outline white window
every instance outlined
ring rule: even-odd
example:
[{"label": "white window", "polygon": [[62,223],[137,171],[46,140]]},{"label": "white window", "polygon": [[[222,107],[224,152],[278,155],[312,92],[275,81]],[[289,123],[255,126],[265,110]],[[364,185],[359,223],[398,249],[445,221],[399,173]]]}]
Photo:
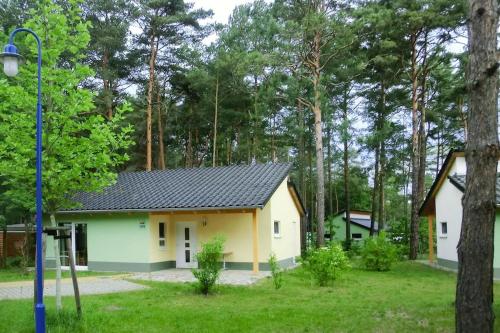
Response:
[{"label": "white window", "polygon": [[165,223],[163,222],[159,222],[159,246],[160,248],[164,248],[166,247],[165,232]]},{"label": "white window", "polygon": [[280,223],[280,221],[275,220],[273,223],[273,228],[274,238],[275,236],[277,238],[281,236]]},{"label": "white window", "polygon": [[443,236],[447,236],[447,222],[441,222],[441,235]]}]

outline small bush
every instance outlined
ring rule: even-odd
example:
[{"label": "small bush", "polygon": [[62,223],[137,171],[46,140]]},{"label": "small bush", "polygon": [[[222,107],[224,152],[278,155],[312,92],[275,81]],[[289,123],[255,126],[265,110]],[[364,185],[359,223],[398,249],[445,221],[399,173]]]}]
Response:
[{"label": "small bush", "polygon": [[268,262],[270,266],[273,282],[275,289],[280,289],[282,285],[282,278],[283,272],[278,263],[274,254],[273,253],[270,257]]},{"label": "small bush", "polygon": [[202,249],[196,256],[198,263],[198,269],[192,269],[193,274],[198,281],[198,289],[202,294],[206,295],[210,292],[217,281],[222,267],[220,262],[223,255],[224,239],[220,237],[215,237],[214,239],[202,245]]},{"label": "small bush", "polygon": [[6,266],[9,268],[22,268],[23,261],[23,257],[21,256],[16,256],[14,257],[7,257],[6,260]]},{"label": "small bush", "polygon": [[304,269],[309,272],[310,272],[314,280],[321,286],[325,286],[337,279],[341,272],[350,266],[348,257],[339,244],[327,246],[317,249],[308,252],[303,262]]},{"label": "small bush", "polygon": [[362,259],[363,263],[367,269],[371,270],[382,271],[386,271],[390,270],[391,264],[397,260],[397,249],[395,245],[390,242],[387,238],[385,233],[381,232],[377,237],[370,238],[365,241],[365,244],[362,250]]}]

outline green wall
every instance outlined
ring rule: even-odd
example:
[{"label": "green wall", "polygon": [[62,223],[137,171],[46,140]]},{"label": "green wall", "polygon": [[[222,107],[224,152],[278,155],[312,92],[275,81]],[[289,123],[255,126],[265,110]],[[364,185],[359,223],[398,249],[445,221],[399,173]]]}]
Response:
[{"label": "green wall", "polygon": [[[334,235],[332,240],[341,241],[345,241],[346,226],[346,222],[343,218],[343,214],[339,214],[333,218],[332,222]],[[350,227],[351,231],[351,235],[354,233],[358,233],[362,234],[362,238],[363,240],[369,237],[369,230],[365,228],[359,226],[351,222]],[[330,233],[330,229],[328,223],[325,227],[325,233]]]},{"label": "green wall", "polygon": [[[149,250],[150,234],[149,217],[147,213],[114,213],[112,214],[62,214],[55,217],[58,223],[68,223],[70,222],[87,224],[87,241],[89,269],[94,269],[102,270],[106,263],[115,270],[123,263],[124,270],[133,270],[135,264],[138,270],[147,270],[145,265],[149,265]],[[48,236],[47,241],[46,257],[50,268],[50,262],[54,260],[53,242],[53,238]],[[48,218],[43,221],[49,225]]]}]

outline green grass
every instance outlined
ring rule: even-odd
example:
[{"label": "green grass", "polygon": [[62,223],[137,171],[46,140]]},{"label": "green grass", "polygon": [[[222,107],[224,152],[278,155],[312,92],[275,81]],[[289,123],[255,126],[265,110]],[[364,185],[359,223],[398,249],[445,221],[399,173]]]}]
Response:
[{"label": "green grass", "polygon": [[[195,294],[191,284],[158,283],[148,282],[149,290],[117,294],[83,296],[83,319],[75,319],[73,298],[64,298],[65,311],[59,315],[55,314],[53,297],[46,298],[49,332],[272,332],[454,332],[454,312],[455,274],[434,270],[417,263],[403,262],[397,264],[391,272],[371,272],[355,268],[344,274],[333,286],[320,288],[312,284],[308,276],[300,269],[285,273],[282,290],[274,290],[270,278],[249,287],[220,286],[215,294],[207,297]],[[33,332],[32,300],[17,301],[0,301],[0,332]],[[495,284],[495,292],[500,296],[500,285]],[[500,314],[500,306],[495,306],[497,318]]]},{"label": "green grass", "polygon": [[[34,272],[32,271],[25,273],[19,268],[9,268],[7,269],[0,269],[0,282],[27,281],[34,279]],[[117,273],[102,272],[82,271],[78,271],[77,274],[78,277],[91,276],[113,275]],[[45,279],[55,279],[55,270],[46,270],[45,273]],[[70,278],[71,276],[69,271],[62,271],[62,278]]]}]

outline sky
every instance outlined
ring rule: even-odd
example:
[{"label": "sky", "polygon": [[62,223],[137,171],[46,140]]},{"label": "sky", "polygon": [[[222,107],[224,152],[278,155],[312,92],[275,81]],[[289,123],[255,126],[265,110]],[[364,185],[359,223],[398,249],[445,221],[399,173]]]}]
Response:
[{"label": "sky", "polygon": [[211,9],[214,13],[213,17],[211,21],[219,23],[227,23],[229,17],[236,6],[252,2],[252,0],[191,0],[190,2],[194,3],[194,8]]}]

